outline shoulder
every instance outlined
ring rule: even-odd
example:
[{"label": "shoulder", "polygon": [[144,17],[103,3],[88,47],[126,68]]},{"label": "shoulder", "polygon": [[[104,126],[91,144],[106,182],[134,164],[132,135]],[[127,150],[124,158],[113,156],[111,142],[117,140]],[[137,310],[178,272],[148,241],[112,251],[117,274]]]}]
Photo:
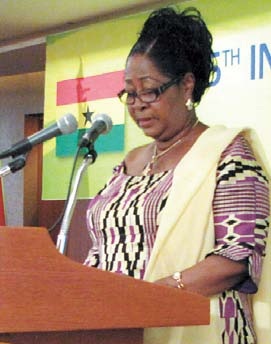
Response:
[{"label": "shoulder", "polygon": [[252,149],[249,144],[245,137],[242,133],[239,133],[233,140],[226,148],[222,153],[221,158],[221,160],[224,159],[229,156],[234,157],[232,156],[237,157],[244,158],[248,160],[255,160],[254,155]]},{"label": "shoulder", "polygon": [[128,152],[125,158],[125,162],[129,162],[132,161],[140,155],[147,149],[145,148],[149,145],[145,145],[143,146],[137,147]]},{"label": "shoulder", "polygon": [[245,137],[242,133],[241,133],[234,138],[234,139],[226,148],[221,155],[217,170],[217,175],[220,180],[231,180],[235,182],[238,180],[257,180],[267,184],[267,178],[261,166],[255,157],[254,153],[249,143]]},{"label": "shoulder", "polygon": [[145,166],[151,158],[151,157],[153,153],[153,147],[152,142],[151,144],[147,144],[139,147],[137,147],[130,151],[126,156],[124,160],[124,162],[126,169],[126,173],[129,174],[133,175],[137,175],[141,174],[142,171]]}]

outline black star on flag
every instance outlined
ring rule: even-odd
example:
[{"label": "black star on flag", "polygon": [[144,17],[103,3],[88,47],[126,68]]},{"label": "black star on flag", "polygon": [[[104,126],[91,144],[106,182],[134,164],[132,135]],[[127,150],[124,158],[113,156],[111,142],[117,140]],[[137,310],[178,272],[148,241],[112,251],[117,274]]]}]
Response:
[{"label": "black star on flag", "polygon": [[92,123],[92,122],[91,118],[94,112],[89,111],[89,106],[87,106],[87,111],[82,113],[85,118],[85,124],[84,122],[85,127],[88,122]]}]

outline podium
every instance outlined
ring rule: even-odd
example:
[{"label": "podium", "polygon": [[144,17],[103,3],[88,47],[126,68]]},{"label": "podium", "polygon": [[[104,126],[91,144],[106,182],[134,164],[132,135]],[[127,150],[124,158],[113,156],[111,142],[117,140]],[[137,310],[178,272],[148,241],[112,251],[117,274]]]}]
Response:
[{"label": "podium", "polygon": [[143,343],[143,329],[150,327],[203,325],[209,323],[209,300],[203,296],[185,291],[135,279],[130,277],[87,267],[60,254],[55,247],[46,229],[33,227],[0,227],[0,343],[23,344],[87,344],[138,344]]}]

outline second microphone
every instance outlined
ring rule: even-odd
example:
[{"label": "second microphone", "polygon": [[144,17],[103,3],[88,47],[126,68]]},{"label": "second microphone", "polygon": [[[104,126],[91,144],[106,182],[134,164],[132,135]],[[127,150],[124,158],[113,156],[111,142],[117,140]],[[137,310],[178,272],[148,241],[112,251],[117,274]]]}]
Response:
[{"label": "second microphone", "polygon": [[96,115],[92,122],[92,125],[86,132],[82,137],[78,145],[80,148],[87,147],[93,144],[99,136],[101,134],[106,134],[112,129],[113,123],[111,117],[106,114],[99,114],[97,115]]}]

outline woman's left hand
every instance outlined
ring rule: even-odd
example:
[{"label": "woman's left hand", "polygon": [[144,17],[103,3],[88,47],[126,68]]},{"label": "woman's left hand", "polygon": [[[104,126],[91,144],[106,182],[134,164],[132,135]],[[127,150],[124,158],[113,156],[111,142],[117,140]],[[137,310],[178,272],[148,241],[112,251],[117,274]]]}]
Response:
[{"label": "woman's left hand", "polygon": [[234,261],[224,257],[213,254],[191,267],[182,271],[182,275],[181,282],[179,282],[173,278],[173,274],[155,281],[156,284],[177,288],[181,289],[178,285],[183,285],[185,290],[198,293],[208,297],[224,291],[225,290],[229,289],[238,284],[248,277],[248,265],[246,261]]}]

